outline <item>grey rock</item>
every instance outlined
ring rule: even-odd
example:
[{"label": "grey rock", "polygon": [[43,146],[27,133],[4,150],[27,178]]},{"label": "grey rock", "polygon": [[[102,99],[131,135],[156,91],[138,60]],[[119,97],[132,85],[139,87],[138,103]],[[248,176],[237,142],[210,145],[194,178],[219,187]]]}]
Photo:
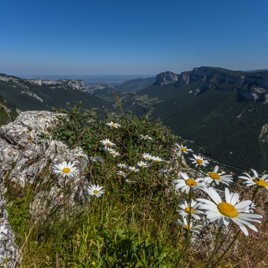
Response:
[{"label": "grey rock", "polygon": [[0,193],[0,266],[6,268],[15,268],[17,264],[21,259],[21,255],[17,246],[15,242],[15,237],[10,225],[8,221],[8,214],[5,208],[6,203],[5,202]]},{"label": "grey rock", "polygon": [[155,85],[159,85],[161,86],[170,84],[174,83],[178,81],[179,77],[178,75],[172,72],[168,71],[160,73],[156,76],[156,80],[154,84]]},{"label": "grey rock", "polygon": [[261,161],[261,167],[267,169],[268,165],[268,124],[264,124],[262,128],[258,139],[259,143],[260,151],[262,156]]}]

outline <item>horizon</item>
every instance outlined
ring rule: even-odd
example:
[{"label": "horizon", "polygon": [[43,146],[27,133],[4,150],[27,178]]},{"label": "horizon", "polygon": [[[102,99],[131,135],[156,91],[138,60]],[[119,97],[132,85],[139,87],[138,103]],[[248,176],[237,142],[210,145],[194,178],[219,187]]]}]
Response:
[{"label": "horizon", "polygon": [[132,3],[119,0],[115,2],[105,1],[90,1],[79,0],[74,3],[70,0],[61,0],[41,2],[30,0],[21,1],[17,0],[10,1],[4,0],[1,7],[2,14],[0,21],[2,28],[0,47],[0,72],[26,76],[35,76],[56,75],[60,76],[75,75],[153,75],[168,70],[177,73],[189,70],[198,66],[219,66],[223,68],[234,70],[252,70],[267,69],[268,55],[267,51],[268,41],[267,31],[268,27],[268,20],[266,13],[268,2],[264,0],[254,3],[250,0],[227,1],[218,4],[211,0],[194,2],[169,0],[164,3],[160,1],[136,1]]}]

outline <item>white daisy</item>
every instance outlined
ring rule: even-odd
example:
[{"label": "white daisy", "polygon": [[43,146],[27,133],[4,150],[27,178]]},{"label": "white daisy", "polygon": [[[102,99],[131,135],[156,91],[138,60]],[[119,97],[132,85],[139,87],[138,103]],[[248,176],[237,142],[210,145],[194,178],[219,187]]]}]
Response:
[{"label": "white daisy", "polygon": [[149,167],[149,164],[143,161],[139,161],[137,164],[138,166],[142,168],[146,168]]},{"label": "white daisy", "polygon": [[243,176],[239,176],[239,178],[243,179],[245,184],[248,186],[252,186],[257,185],[264,188],[268,189],[268,174],[263,174],[265,175],[260,176],[256,170],[252,169],[251,170],[254,176],[250,176],[250,174],[246,172],[242,173],[244,174]]},{"label": "white daisy", "polygon": [[156,164],[157,163],[164,161],[162,158],[155,156],[157,157],[153,156],[151,158],[152,162],[153,160]]},{"label": "white daisy", "polygon": [[128,166],[127,165],[123,163],[119,163],[118,165],[117,163],[117,167],[121,168],[125,168],[125,170]]},{"label": "white daisy", "polygon": [[120,124],[116,123],[115,123],[111,121],[111,122],[105,124],[108,125],[109,127],[116,128],[117,128],[121,126]]},{"label": "white daisy", "polygon": [[207,184],[211,184],[213,182],[218,185],[221,183],[226,184],[224,185],[229,185],[233,180],[232,175],[225,174],[225,172],[219,172],[219,166],[215,166],[214,170],[211,172],[207,172],[208,176],[204,178],[204,179]]},{"label": "white daisy", "polygon": [[129,171],[134,172],[135,172],[135,173],[139,171],[139,169],[137,169],[137,168],[133,166],[129,166],[128,169]]},{"label": "white daisy", "polygon": [[146,153],[145,152],[142,156],[146,161],[147,159],[147,161],[152,159],[152,156],[150,154]]},{"label": "white daisy", "polygon": [[112,147],[116,145],[113,143],[108,139],[105,139],[100,141],[103,145],[107,147]]},{"label": "white daisy", "polygon": [[110,151],[110,153],[114,158],[121,155],[120,154],[120,153],[114,150]]},{"label": "white daisy", "polygon": [[181,191],[186,193],[187,195],[192,187],[193,190],[194,189],[199,188],[201,188],[205,187],[205,186],[202,179],[198,178],[199,179],[196,179],[189,177],[187,173],[181,172],[179,172],[179,175],[182,177],[174,181],[175,185],[175,189],[178,190],[180,189]]},{"label": "white daisy", "polygon": [[207,166],[209,162],[202,157],[198,155],[193,154],[193,158],[191,158],[192,162],[196,167],[203,166]]},{"label": "white daisy", "polygon": [[214,188],[210,188],[206,190],[206,191],[209,196],[213,201],[201,198],[197,200],[202,203],[198,208],[206,210],[206,215],[209,221],[214,222],[212,221],[217,221],[221,224],[227,225],[232,221],[239,226],[243,233],[247,236],[248,232],[246,226],[252,230],[258,232],[257,228],[250,222],[260,222],[258,219],[262,218],[262,216],[257,214],[253,214],[249,213],[251,209],[250,205],[252,204],[252,200],[246,200],[239,203],[239,194],[235,193],[230,193],[229,189],[225,187],[225,200],[224,202]]},{"label": "white daisy", "polygon": [[117,171],[117,175],[121,177],[124,177],[124,179],[127,175],[127,173],[123,171],[119,170],[121,171]]},{"label": "white daisy", "polygon": [[179,205],[179,210],[176,211],[184,218],[187,218],[190,214],[193,219],[198,220],[200,219],[200,214],[202,214],[204,213],[200,210],[198,208],[200,204],[197,202],[193,200],[191,200],[191,203],[189,203],[184,200],[184,202],[180,204]]},{"label": "white daisy", "polygon": [[78,169],[74,167],[75,163],[76,162],[67,162],[65,161],[59,164],[54,166],[54,173],[65,176],[70,177],[77,175],[78,171]]},{"label": "white daisy", "polygon": [[103,149],[104,151],[110,153],[115,152],[115,150],[113,148],[105,146]]},{"label": "white daisy", "polygon": [[88,193],[93,196],[100,197],[104,192],[103,187],[96,185],[90,185],[88,188]]},{"label": "white daisy", "polygon": [[152,140],[152,138],[151,137],[147,135],[143,135],[141,134],[140,136],[142,140]]},{"label": "white daisy", "polygon": [[183,218],[182,222],[180,219],[177,219],[177,223],[183,227],[184,228],[192,232],[199,233],[202,227],[203,226],[199,225],[193,226],[193,222],[188,223],[186,218]]},{"label": "white daisy", "polygon": [[188,154],[188,153],[193,151],[194,150],[190,149],[183,145],[179,144],[175,144],[178,150],[179,157],[180,156],[183,154]]}]

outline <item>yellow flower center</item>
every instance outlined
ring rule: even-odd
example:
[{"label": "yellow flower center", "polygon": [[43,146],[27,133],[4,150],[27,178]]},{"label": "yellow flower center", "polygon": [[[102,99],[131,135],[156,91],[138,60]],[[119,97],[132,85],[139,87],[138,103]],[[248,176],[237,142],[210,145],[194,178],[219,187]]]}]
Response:
[{"label": "yellow flower center", "polygon": [[148,156],[143,157],[146,159],[144,160],[149,160],[151,158]]},{"label": "yellow flower center", "polygon": [[116,127],[117,125],[118,124],[114,123],[110,125],[113,127]]},{"label": "yellow flower center", "polygon": [[186,211],[188,214],[192,214],[196,211],[195,210],[190,208],[191,207],[186,207],[185,209],[185,213]]},{"label": "yellow flower center", "polygon": [[238,215],[238,211],[237,210],[232,204],[226,202],[222,202],[220,203],[219,203],[217,207],[220,213],[224,215],[225,216],[232,218],[236,217]]},{"label": "yellow flower center", "polygon": [[220,179],[220,175],[218,173],[214,172],[208,172],[208,174],[210,177],[211,178],[215,180],[219,180]]},{"label": "yellow flower center", "polygon": [[156,163],[160,162],[160,160],[156,159],[155,161]]},{"label": "yellow flower center", "polygon": [[185,223],[184,228],[185,228],[189,230],[193,228],[189,225],[187,223],[186,225]]},{"label": "yellow flower center", "polygon": [[203,162],[203,160],[201,159],[196,159],[196,161],[198,164],[202,164]]},{"label": "yellow flower center", "polygon": [[197,183],[194,179],[190,178],[185,181],[186,185],[191,186],[196,186],[197,184]]},{"label": "yellow flower center", "polygon": [[28,139],[29,142],[32,142],[33,140],[34,139],[30,136]]},{"label": "yellow flower center", "polygon": [[106,146],[110,146],[112,144],[110,142],[106,142],[105,144]]},{"label": "yellow flower center", "polygon": [[268,183],[262,179],[254,178],[253,181],[258,185],[263,187],[267,187]]},{"label": "yellow flower center", "polygon": [[187,151],[187,148],[183,146],[181,146],[181,151],[185,151],[183,152]]},{"label": "yellow flower center", "polygon": [[72,170],[69,168],[63,168],[62,171],[64,173],[68,173]]},{"label": "yellow flower center", "polygon": [[99,190],[95,189],[93,191],[94,194],[98,194],[99,192]]},{"label": "yellow flower center", "polygon": [[147,138],[150,136],[146,135],[144,137],[145,139],[149,139]]},{"label": "yellow flower center", "polygon": [[94,261],[93,260],[91,264],[94,266],[96,265],[96,262]]}]

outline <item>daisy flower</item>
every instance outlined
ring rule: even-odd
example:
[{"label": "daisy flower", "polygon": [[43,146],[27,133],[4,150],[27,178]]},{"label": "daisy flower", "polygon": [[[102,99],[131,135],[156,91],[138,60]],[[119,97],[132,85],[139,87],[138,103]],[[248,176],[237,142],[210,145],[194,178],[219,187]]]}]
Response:
[{"label": "daisy flower", "polygon": [[180,157],[182,154],[188,154],[188,153],[193,151],[193,150],[188,148],[185,146],[180,144],[176,144],[176,146],[179,151],[178,153]]},{"label": "daisy flower", "polygon": [[152,138],[151,137],[147,135],[142,135],[141,133],[140,138],[143,140],[152,140]]},{"label": "daisy flower", "polygon": [[121,155],[120,154],[120,153],[114,150],[110,151],[110,153],[114,158]]},{"label": "daisy flower", "polygon": [[139,161],[137,164],[138,166],[142,168],[146,168],[149,167],[149,164],[143,161]]},{"label": "daisy flower", "polygon": [[206,191],[212,201],[206,199],[200,198],[197,200],[202,203],[200,204],[199,208],[205,210],[207,218],[210,222],[217,221],[221,224],[227,226],[231,221],[238,225],[242,231],[247,237],[248,231],[246,226],[252,230],[258,232],[257,228],[250,222],[256,222],[260,223],[259,219],[263,216],[256,214],[252,214],[250,213],[252,201],[251,200],[247,200],[240,202],[239,199],[239,194],[235,193],[231,193],[228,188],[225,188],[225,200],[224,202],[214,188],[208,188]]},{"label": "daisy flower", "polygon": [[127,175],[127,173],[123,171],[119,170],[121,171],[117,171],[117,175],[121,177],[124,177],[124,179]]},{"label": "daisy flower", "polygon": [[135,173],[139,171],[139,169],[137,169],[137,168],[133,166],[129,166],[128,169],[129,171],[134,172],[135,172]]},{"label": "daisy flower", "polygon": [[105,146],[103,149],[104,151],[110,153],[115,152],[115,150],[110,147]]},{"label": "daisy flower", "polygon": [[198,188],[202,188],[205,186],[202,179],[198,178],[199,179],[194,179],[188,176],[188,174],[183,172],[181,172],[178,174],[182,177],[181,178],[174,181],[175,185],[175,189],[178,190],[180,189],[181,191],[186,193],[187,195],[192,187],[192,189]]},{"label": "daisy flower", "polygon": [[160,163],[158,162],[165,161],[159,157],[152,156],[151,159],[153,161],[156,163]]},{"label": "daisy flower", "polygon": [[207,166],[209,162],[202,157],[198,155],[193,154],[193,158],[191,158],[192,162],[196,167],[203,166]]},{"label": "daisy flower", "polygon": [[103,187],[96,185],[92,185],[88,187],[88,191],[89,195],[96,196],[96,197],[100,197],[104,192]]},{"label": "daisy flower", "polygon": [[77,175],[78,171],[77,168],[74,167],[74,161],[73,163],[64,161],[65,162],[63,162],[59,164],[54,166],[54,173],[68,177],[73,177],[71,176]]},{"label": "daisy flower", "polygon": [[121,126],[120,124],[116,123],[115,123],[111,121],[111,122],[105,124],[108,126],[113,128],[117,128]]},{"label": "daisy flower", "polygon": [[242,173],[244,174],[243,176],[239,176],[239,178],[243,179],[245,184],[248,186],[252,186],[257,185],[264,188],[268,189],[268,175],[266,174],[265,174],[262,176],[260,176],[256,170],[252,169],[251,170],[254,176],[250,176],[250,174],[246,172]]},{"label": "daisy flower", "polygon": [[180,219],[177,219],[177,223],[183,227],[184,228],[192,232],[196,232],[197,233],[201,231],[199,230],[203,227],[200,225],[193,226],[193,222],[188,223],[186,218],[183,218],[182,222]]},{"label": "daisy flower", "polygon": [[189,203],[184,200],[184,202],[180,204],[179,205],[179,210],[176,211],[184,218],[187,218],[190,214],[193,219],[198,220],[200,219],[200,214],[202,214],[204,213],[200,210],[198,208],[200,204],[194,200],[191,200],[191,203]]},{"label": "daisy flower", "polygon": [[109,139],[105,139],[100,141],[104,146],[109,147],[115,146],[114,142],[113,144]]},{"label": "daisy flower", "polygon": [[119,163],[118,165],[117,163],[117,167],[121,168],[125,168],[126,170],[127,166],[127,165],[123,163]]},{"label": "daisy flower", "polygon": [[148,161],[148,160],[152,160],[152,156],[150,154],[146,153],[145,152],[142,156],[144,159]]},{"label": "daisy flower", "polygon": [[225,174],[225,172],[219,172],[219,166],[215,166],[214,170],[211,172],[207,172],[208,176],[204,178],[204,179],[207,184],[212,184],[210,183],[215,182],[218,186],[221,182],[222,183],[226,185],[229,185],[233,180],[232,175]]}]

